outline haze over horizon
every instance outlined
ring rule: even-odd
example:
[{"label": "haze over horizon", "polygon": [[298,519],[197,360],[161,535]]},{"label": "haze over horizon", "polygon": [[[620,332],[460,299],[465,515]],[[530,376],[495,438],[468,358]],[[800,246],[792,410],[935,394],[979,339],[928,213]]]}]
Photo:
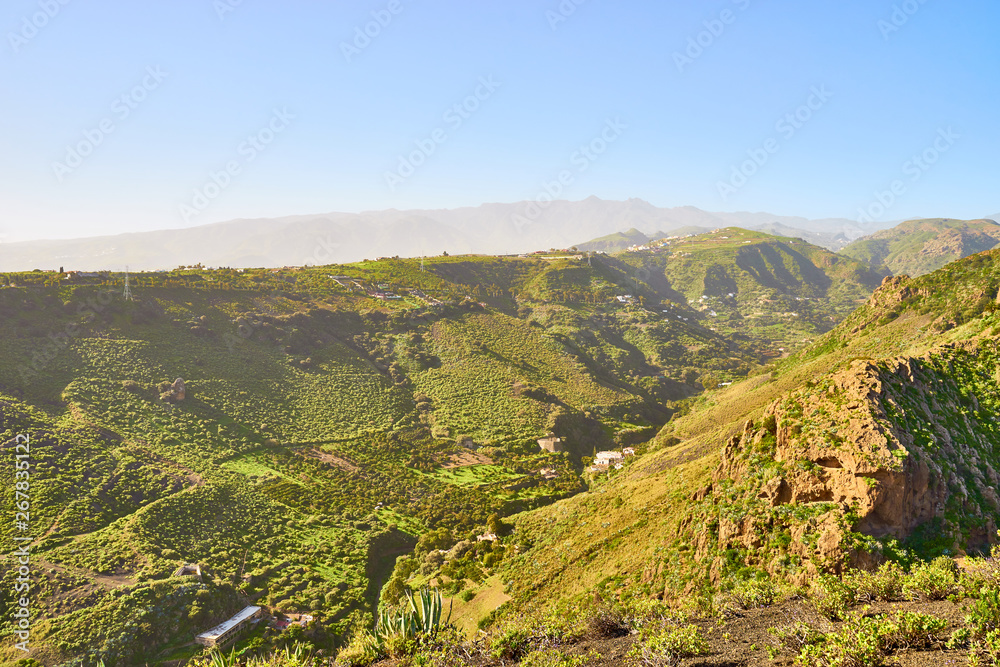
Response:
[{"label": "haze over horizon", "polygon": [[647,2],[478,3],[475,7],[374,0],[349,7],[189,0],[149,8],[102,2],[41,5],[35,0],[17,0],[0,9],[5,38],[0,84],[19,93],[10,97],[0,138],[5,158],[0,169],[0,240],[66,238],[193,227],[220,221],[330,212],[445,209],[538,199],[641,198],[659,207],[694,206],[707,211],[767,211],[776,215],[857,219],[867,212],[875,223],[919,217],[977,218],[999,208],[992,192],[999,135],[992,112],[1000,98],[995,75],[1000,50],[990,32],[1000,13],[994,3],[847,2],[826,8],[742,0],[663,6]]}]

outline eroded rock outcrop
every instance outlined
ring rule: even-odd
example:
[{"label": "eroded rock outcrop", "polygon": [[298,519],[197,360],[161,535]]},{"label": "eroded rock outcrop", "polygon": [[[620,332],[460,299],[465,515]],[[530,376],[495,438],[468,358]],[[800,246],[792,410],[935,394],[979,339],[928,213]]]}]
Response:
[{"label": "eroded rock outcrop", "polygon": [[[752,497],[751,503],[728,513],[745,515],[738,521],[726,517],[728,501],[715,497],[721,511],[717,529],[693,545],[702,555],[740,547],[752,555],[768,533],[774,534],[787,519],[786,555],[800,560],[805,574],[821,569],[838,570],[846,561],[861,566],[877,564],[878,555],[857,548],[851,532],[879,539],[905,540],[917,530],[933,523],[955,551],[982,547],[995,539],[996,517],[1000,507],[995,459],[1000,452],[991,436],[1000,399],[999,372],[988,373],[996,350],[945,345],[921,358],[899,358],[879,363],[861,359],[771,404],[758,424],[749,423],[725,445],[712,487],[718,489],[730,483]],[[971,387],[991,396],[987,406]],[[777,560],[763,564],[774,571]]]}]

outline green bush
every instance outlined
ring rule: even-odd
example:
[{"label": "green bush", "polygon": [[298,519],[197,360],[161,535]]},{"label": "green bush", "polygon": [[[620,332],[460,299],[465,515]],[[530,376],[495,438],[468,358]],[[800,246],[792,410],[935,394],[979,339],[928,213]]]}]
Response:
[{"label": "green bush", "polygon": [[974,639],[984,638],[989,632],[1000,629],[1000,588],[990,587],[982,590],[978,598],[974,600],[969,611],[964,620]]},{"label": "green bush", "polygon": [[913,599],[938,600],[945,599],[956,590],[958,569],[956,563],[949,557],[941,556],[928,563],[917,563],[911,569],[911,573],[906,579],[904,585],[904,594]]},{"label": "green bush", "polygon": [[835,576],[829,575],[820,575],[812,584],[810,595],[812,603],[819,613],[831,620],[838,620],[846,618],[848,610],[857,603],[857,592],[850,584]]},{"label": "green bush", "polygon": [[980,640],[975,643],[972,648],[969,655],[969,663],[970,667],[994,667],[1000,663],[1000,630],[991,630]]},{"label": "green bush", "polygon": [[886,601],[890,602],[904,599],[904,585],[905,573],[901,567],[896,563],[890,561],[882,564],[876,572],[857,571],[845,576],[851,586],[855,587],[858,600],[864,602]]},{"label": "green bush", "polygon": [[945,620],[917,612],[897,611],[893,616],[865,616],[863,612],[848,615],[839,631],[825,635],[822,640],[805,644],[796,659],[796,664],[805,667],[874,667],[885,664],[885,659],[895,650],[904,649],[925,648],[940,639],[940,634],[948,624]]},{"label": "green bush", "polygon": [[777,593],[774,584],[769,580],[759,580],[753,579],[740,582],[736,585],[731,593],[732,600],[742,609],[749,609],[769,607],[776,601]]},{"label": "green bush", "polygon": [[639,664],[651,667],[676,667],[686,658],[708,654],[709,647],[695,625],[677,626],[667,623],[642,627],[638,639],[630,650],[627,655]]},{"label": "green bush", "polygon": [[825,636],[822,632],[806,623],[799,621],[792,625],[779,628],[775,627],[768,628],[768,633],[774,637],[777,644],[774,653],[781,649],[797,654],[801,653],[804,647],[822,642]]},{"label": "green bush", "polygon": [[595,659],[599,659],[599,654],[592,650],[587,655],[567,656],[561,651],[554,649],[546,649],[533,651],[525,655],[523,659],[519,662],[520,667],[581,667],[590,661]]},{"label": "green bush", "polygon": [[527,630],[518,628],[503,630],[490,638],[488,642],[488,649],[491,657],[498,660],[517,660],[528,650],[530,634]]}]

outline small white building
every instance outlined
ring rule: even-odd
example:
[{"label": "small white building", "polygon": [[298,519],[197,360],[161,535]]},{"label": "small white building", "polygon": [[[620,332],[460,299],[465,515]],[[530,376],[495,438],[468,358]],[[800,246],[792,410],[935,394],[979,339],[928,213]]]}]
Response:
[{"label": "small white building", "polygon": [[228,620],[209,630],[196,636],[195,643],[208,647],[217,647],[226,645],[233,640],[253,622],[262,616],[262,608],[258,606],[247,606]]},{"label": "small white building", "polygon": [[620,463],[623,461],[624,457],[623,453],[615,451],[601,451],[603,452],[598,452],[595,458],[595,464],[608,466]]}]

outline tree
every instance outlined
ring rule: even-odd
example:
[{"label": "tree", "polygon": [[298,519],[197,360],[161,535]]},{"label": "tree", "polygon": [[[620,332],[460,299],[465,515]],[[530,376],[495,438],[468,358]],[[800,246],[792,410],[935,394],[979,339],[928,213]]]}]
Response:
[{"label": "tree", "polygon": [[487,520],[487,528],[489,532],[495,535],[500,535],[502,528],[502,521],[499,515],[495,512],[490,514]]},{"label": "tree", "polygon": [[404,596],[407,589],[406,585],[402,578],[398,575],[392,577],[383,590],[380,597],[381,604],[388,606],[393,606]]}]

